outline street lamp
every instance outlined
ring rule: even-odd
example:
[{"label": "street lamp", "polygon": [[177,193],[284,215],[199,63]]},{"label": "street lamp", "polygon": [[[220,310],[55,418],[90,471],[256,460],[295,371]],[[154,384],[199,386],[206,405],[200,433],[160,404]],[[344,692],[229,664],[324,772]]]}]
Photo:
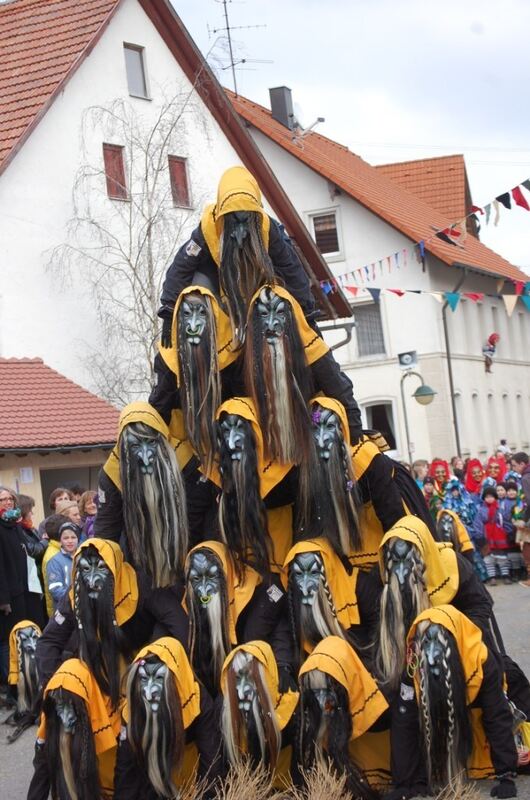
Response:
[{"label": "street lamp", "polygon": [[420,373],[409,370],[403,373],[400,383],[401,393],[406,435],[408,453],[409,455],[409,463],[412,464],[412,457],[407,410],[405,401],[404,388],[404,382],[407,377],[414,376],[420,379],[421,383],[412,395],[420,405],[429,405],[432,401],[437,393],[429,386],[425,384]]}]

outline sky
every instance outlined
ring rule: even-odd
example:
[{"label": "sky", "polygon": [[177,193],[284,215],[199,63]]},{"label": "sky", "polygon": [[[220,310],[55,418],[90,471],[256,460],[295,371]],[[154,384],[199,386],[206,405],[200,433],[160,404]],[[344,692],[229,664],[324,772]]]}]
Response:
[{"label": "sky", "polygon": [[[317,126],[318,132],[345,145],[373,165],[457,153],[464,153],[473,202],[481,206],[530,177],[530,48],[527,41],[530,28],[530,0],[282,0],[231,0],[227,6],[231,26],[259,26],[232,30],[236,59],[250,59],[235,71],[239,93],[269,108],[268,88],[285,84],[292,90],[296,116],[303,126],[309,126],[320,116],[326,120]],[[223,84],[233,89],[229,60],[224,32],[223,4],[218,0],[172,0],[180,17]],[[481,241],[530,273],[530,213],[518,207],[502,212],[498,227],[481,228]]]}]

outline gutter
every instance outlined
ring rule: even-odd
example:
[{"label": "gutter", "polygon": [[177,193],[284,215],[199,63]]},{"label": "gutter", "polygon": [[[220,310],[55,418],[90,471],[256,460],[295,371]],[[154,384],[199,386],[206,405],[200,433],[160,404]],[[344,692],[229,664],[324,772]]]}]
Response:
[{"label": "gutter", "polygon": [[65,453],[73,451],[83,451],[112,449],[116,442],[114,441],[107,443],[102,443],[79,445],[68,445],[44,447],[8,448],[0,448],[0,457],[6,455],[21,455],[36,454],[45,455],[52,452],[60,452]]}]

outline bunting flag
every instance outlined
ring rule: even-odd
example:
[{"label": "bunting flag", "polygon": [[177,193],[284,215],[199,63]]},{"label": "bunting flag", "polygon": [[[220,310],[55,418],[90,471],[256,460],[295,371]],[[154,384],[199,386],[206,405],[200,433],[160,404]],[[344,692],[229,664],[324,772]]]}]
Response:
[{"label": "bunting flag", "polygon": [[521,295],[525,289],[525,282],[516,280],[514,283],[515,287],[516,295]]},{"label": "bunting flag", "polygon": [[476,303],[480,300],[481,301],[484,297],[484,293],[464,292],[464,297],[471,300],[472,302]]},{"label": "bunting flag", "polygon": [[444,292],[443,294],[449,306],[454,313],[458,305],[460,298],[460,293],[456,292]]},{"label": "bunting flag", "polygon": [[508,317],[510,318],[517,303],[518,297],[517,295],[503,295],[502,297]]},{"label": "bunting flag", "polygon": [[347,286],[345,288],[352,293],[354,297],[355,296],[357,295],[359,290],[358,287],[349,285],[345,285]]},{"label": "bunting flag", "polygon": [[381,291],[381,289],[377,288],[368,288],[368,291],[371,295],[374,302],[377,303],[379,302]]},{"label": "bunting flag", "polygon": [[443,296],[441,292],[428,292],[437,302],[442,303],[443,301]]},{"label": "bunting flag", "polygon": [[503,279],[499,279],[497,282],[497,293],[500,294],[504,286],[505,282],[505,280]]},{"label": "bunting flag", "polygon": [[530,311],[530,295],[525,295],[522,295],[520,299],[522,300],[528,311]]},{"label": "bunting flag", "polygon": [[512,196],[516,204],[521,207],[529,211],[530,211],[530,207],[519,186],[512,188]]}]

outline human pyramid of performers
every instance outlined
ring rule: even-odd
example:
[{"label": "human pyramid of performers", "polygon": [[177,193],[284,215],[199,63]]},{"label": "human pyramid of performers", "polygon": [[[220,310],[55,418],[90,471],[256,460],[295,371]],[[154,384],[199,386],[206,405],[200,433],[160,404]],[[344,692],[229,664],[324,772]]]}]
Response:
[{"label": "human pyramid of performers", "polygon": [[[412,476],[388,456],[382,435],[363,429],[352,386],[319,333],[315,305],[306,273],[282,226],[264,212],[259,187],[245,168],[233,167],[221,176],[216,203],[205,208],[200,223],[167,270],[161,301],[162,337],[155,363],[156,381],[148,401],[131,403],[121,414],[117,442],[100,475],[95,535],[80,545],[73,560],[72,585],[35,645],[42,709],[29,800],[52,798],[83,800],[175,798],[194,774],[203,798],[214,798],[230,769],[246,764],[267,770],[274,788],[302,787],[316,764],[345,777],[345,798],[404,798],[429,794],[462,776],[493,779],[491,796],[516,797],[515,775],[521,767],[515,730],[530,713],[530,684],[506,652],[492,611],[493,601],[473,570],[467,533],[457,518],[437,529]],[[24,641],[29,625],[22,623],[12,632],[12,664],[24,684]]]}]

